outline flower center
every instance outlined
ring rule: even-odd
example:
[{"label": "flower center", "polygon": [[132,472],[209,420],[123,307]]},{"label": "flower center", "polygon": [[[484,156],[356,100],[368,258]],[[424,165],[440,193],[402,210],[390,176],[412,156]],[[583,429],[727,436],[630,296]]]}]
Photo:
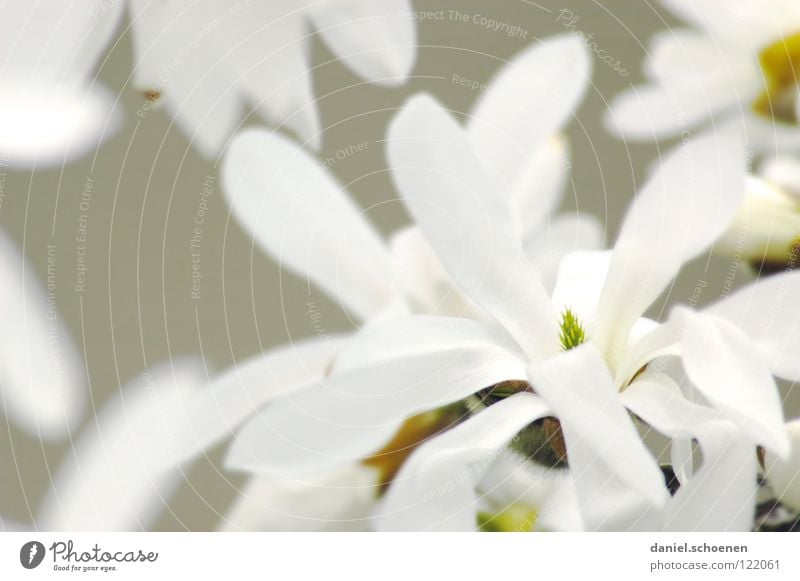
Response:
[{"label": "flower center", "polygon": [[759,62],[766,81],[766,89],[755,101],[752,106],[756,112],[777,121],[782,121],[788,123],[797,123],[796,102],[798,81],[800,80],[800,32],[796,34],[783,38],[762,50],[759,55]]},{"label": "flower center", "polygon": [[569,307],[567,307],[562,314],[560,326],[560,338],[561,344],[564,350],[569,350],[576,347],[585,341],[585,331],[582,325]]}]

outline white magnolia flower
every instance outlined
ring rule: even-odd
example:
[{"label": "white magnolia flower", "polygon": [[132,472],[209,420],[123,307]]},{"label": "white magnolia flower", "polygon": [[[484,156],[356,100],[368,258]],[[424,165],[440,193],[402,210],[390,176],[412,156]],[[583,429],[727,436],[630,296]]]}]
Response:
[{"label": "white magnolia flower", "polygon": [[109,93],[94,77],[95,69],[118,21],[118,14],[96,10],[102,3],[95,0],[44,0],[37,2],[8,2],[4,4],[0,21],[0,164],[26,167],[59,164],[84,153],[113,131],[117,123],[112,108],[114,100]]},{"label": "white magnolia flower", "polygon": [[[373,328],[336,361],[339,372],[326,378],[322,388],[304,390],[266,408],[246,426],[231,453],[230,464],[251,470],[300,478],[327,472],[375,454],[410,417],[456,403],[482,389],[511,380],[531,383],[536,393],[517,393],[422,446],[403,467],[388,491],[376,524],[381,528],[475,528],[475,483],[483,472],[467,468],[492,457],[508,440],[540,417],[558,416],[564,436],[585,529],[662,526],[667,515],[675,527],[740,528],[747,519],[729,520],[748,502],[755,483],[755,466],[741,460],[752,456],[756,442],[784,455],[788,449],[772,374],[750,338],[718,314],[678,311],[671,324],[660,327],[640,316],[668,285],[683,263],[702,252],[729,226],[744,190],[743,150],[735,136],[705,137],[672,154],[633,203],[612,254],[577,254],[564,262],[551,300],[525,255],[510,209],[498,193],[505,190],[476,156],[463,129],[433,100],[421,96],[410,102],[391,127],[389,147],[393,173],[410,211],[454,282],[493,317],[499,326],[471,320],[423,317],[398,319]],[[700,440],[708,461],[668,506],[661,472],[637,435],[623,404],[645,420],[662,413],[665,392],[681,406],[695,406],[704,414],[702,423],[682,428]],[[701,406],[684,397],[671,377],[654,369],[640,373],[651,361],[666,355],[680,355],[683,335],[693,349],[681,357]],[[703,485],[728,478],[733,466],[753,474],[728,491],[723,511],[697,513],[695,503],[708,498]],[[576,315],[589,344],[562,353],[558,315],[566,306]],[[441,502],[425,503],[424,496],[466,470],[470,477],[459,480],[458,493],[445,495]],[[798,376],[796,362],[786,364],[769,351],[772,372]],[[781,278],[784,284],[797,285],[797,277]],[[774,296],[762,304],[781,307]]]},{"label": "white magnolia flower", "polygon": [[0,230],[0,277],[3,297],[0,303],[0,398],[7,418],[39,440],[65,437],[81,418],[85,409],[86,380],[80,354],[59,319],[55,306],[55,282],[48,277],[46,290],[37,279],[17,247],[4,233]]},{"label": "white magnolia flower", "polygon": [[765,151],[800,147],[799,115],[800,93],[797,89],[798,67],[800,60],[800,5],[793,0],[765,0],[761,2],[729,2],[725,0],[661,0],[667,8],[692,26],[662,32],[653,39],[645,70],[648,80],[646,84],[630,89],[614,100],[606,120],[608,127],[631,139],[656,139],[678,135],[710,120],[717,126],[721,123],[743,123],[752,146]]},{"label": "white magnolia flower", "polygon": [[[224,169],[233,210],[254,236],[257,243],[283,265],[299,273],[340,302],[356,319],[365,322],[411,312],[477,317],[485,316],[455,287],[417,228],[404,229],[394,235],[388,248],[328,173],[322,172],[315,161],[286,140],[265,131],[252,130],[239,135],[231,146]],[[504,177],[508,199],[520,218],[516,226],[525,240],[526,256],[553,280],[559,259],[571,250],[598,248],[602,236],[596,220],[578,215],[562,215],[550,220],[562,197],[567,166],[563,139],[555,137],[583,96],[589,76],[590,61],[581,43],[565,35],[525,51],[500,72],[474,108],[467,125],[476,152],[491,171]],[[249,496],[259,493],[267,508],[278,490],[297,490],[299,483],[282,484],[271,478],[256,480],[231,517],[235,526],[252,526],[256,514]],[[363,496],[363,468],[356,465],[344,470],[356,480],[352,483],[357,497]],[[326,517],[341,527],[335,503],[331,514],[317,514],[320,525]],[[286,522],[267,517],[258,528],[284,526]],[[305,485],[313,489],[328,486],[314,481]],[[375,499],[375,474],[368,494]],[[341,479],[338,469],[333,478]]]}]

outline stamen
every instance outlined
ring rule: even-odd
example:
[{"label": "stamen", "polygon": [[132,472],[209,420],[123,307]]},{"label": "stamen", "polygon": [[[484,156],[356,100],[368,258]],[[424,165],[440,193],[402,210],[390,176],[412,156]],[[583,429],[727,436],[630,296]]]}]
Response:
[{"label": "stamen", "polygon": [[767,87],[763,93],[753,102],[753,109],[758,113],[777,121],[783,121],[789,123],[798,123],[795,107],[798,80],[800,80],[800,32],[796,34],[783,38],[762,50],[759,55],[759,62],[765,78]]},{"label": "stamen", "polygon": [[585,332],[581,324],[570,308],[567,307],[562,315],[560,340],[564,350],[569,350],[581,344],[585,341]]}]

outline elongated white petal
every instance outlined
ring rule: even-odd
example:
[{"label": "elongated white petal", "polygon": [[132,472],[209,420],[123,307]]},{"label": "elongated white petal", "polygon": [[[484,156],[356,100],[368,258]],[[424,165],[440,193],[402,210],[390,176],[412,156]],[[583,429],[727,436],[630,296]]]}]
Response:
[{"label": "elongated white petal", "polygon": [[785,425],[791,444],[791,454],[784,460],[768,450],[765,455],[766,476],[773,490],[781,501],[796,511],[800,511],[800,420],[792,420]]},{"label": "elongated white petal", "polygon": [[184,364],[171,370],[163,368],[132,382],[122,390],[121,394],[106,406],[95,421],[88,425],[72,449],[68,451],[65,460],[54,479],[53,486],[43,504],[38,525],[43,530],[97,530],[120,531],[146,529],[157,516],[184,476],[177,470],[163,470],[164,465],[172,462],[171,445],[177,434],[173,428],[182,415],[181,405],[202,381],[197,367]]},{"label": "elongated white petal", "polygon": [[638,195],[628,211],[615,246],[607,280],[600,299],[595,340],[612,361],[622,352],[633,324],[667,286],[683,264],[706,250],[731,222],[743,197],[745,180],[743,143],[738,136],[731,134],[706,134],[671,152]]},{"label": "elongated white petal", "polygon": [[632,87],[614,99],[605,117],[605,124],[610,131],[619,133],[628,138],[645,140],[676,135],[741,103],[753,101],[762,89],[762,73],[748,48],[735,43],[720,45],[718,40],[694,31],[677,29],[665,31],[654,37],[650,56],[646,63],[646,71],[651,84]]},{"label": "elongated white petal", "polygon": [[249,130],[240,134],[230,146],[223,168],[224,189],[231,202],[232,210],[257,243],[282,265],[306,277],[362,319],[367,319],[389,303],[393,297],[390,255],[385,245],[365,217],[334,180],[300,147],[286,138],[263,130]]},{"label": "elongated white petal", "polygon": [[358,531],[367,530],[370,510],[376,501],[378,486],[375,470],[362,465],[355,465],[313,481],[278,480],[259,476],[252,478],[238,496],[231,510],[223,517],[222,528],[229,531]]},{"label": "elongated white petal", "polygon": [[789,452],[789,442],[783,428],[783,414],[777,387],[769,369],[754,347],[753,343],[741,330],[726,320],[707,314],[697,314],[682,308],[678,314],[684,321],[682,356],[687,375],[703,396],[735,422],[751,439],[782,456]]},{"label": "elongated white petal", "polygon": [[306,19],[306,6],[295,0],[272,0],[268,2],[250,2],[231,18],[231,27],[235,37],[227,39],[231,45],[227,61],[236,78],[236,84],[244,93],[260,115],[273,124],[287,128],[294,132],[313,149],[318,149],[321,143],[319,115],[316,108],[308,59],[308,44],[311,38]]},{"label": "elongated white petal", "polygon": [[377,530],[432,530],[471,531],[477,528],[475,486],[504,445],[508,443],[517,432],[533,421],[548,414],[547,405],[537,396],[523,393],[508,398],[491,406],[474,417],[424,444],[410,456],[390,486],[374,517]]},{"label": "elongated white petal", "polygon": [[404,83],[415,63],[417,42],[415,22],[409,15],[414,14],[410,0],[385,0],[381,2],[364,2],[357,0],[336,0],[322,1],[308,0],[308,14],[315,28],[332,50],[346,65],[363,78],[381,84],[392,86]]},{"label": "elongated white petal", "polygon": [[[566,34],[542,40],[511,59],[489,83],[489,89],[482,94],[474,108],[468,124],[469,137],[488,169],[496,174],[508,198],[521,212],[519,218],[524,227],[536,228],[557,211],[561,190],[546,189],[538,177],[542,167],[533,162],[546,153],[549,141],[573,116],[585,93],[591,77],[591,60],[584,42],[574,35]],[[554,158],[555,168],[563,168],[565,164],[562,158]]]},{"label": "elongated white petal", "polygon": [[[554,289],[563,260],[571,253],[585,251],[597,251],[602,247],[603,231],[599,221],[593,216],[585,214],[563,214],[556,217],[552,222],[542,225],[539,232],[528,237],[524,245],[526,254],[542,278],[546,289],[550,290]],[[598,294],[604,278],[602,278],[594,292]]]},{"label": "elongated white petal", "polygon": [[574,479],[582,516],[587,530],[649,528],[653,512],[663,506],[667,495],[661,471],[641,440],[621,402],[608,370],[599,353],[591,344],[584,344],[538,365],[529,366],[529,376],[534,390],[543,397],[560,421],[566,443],[569,466]]},{"label": "elongated white petal", "polygon": [[172,430],[173,435],[164,469],[179,465],[207,450],[217,442],[235,433],[247,419],[271,401],[287,395],[323,378],[330,369],[336,356],[348,341],[347,337],[328,337],[296,343],[255,356],[214,378],[208,387],[190,392],[180,404],[180,413],[174,414]]},{"label": "elongated white petal", "polygon": [[665,529],[677,531],[750,531],[753,523],[757,492],[756,459],[753,441],[729,421],[717,421],[704,427],[699,435],[699,441],[703,451],[703,464],[694,476],[682,485],[665,509]]},{"label": "elongated white petal", "polygon": [[761,278],[738,290],[726,298],[708,307],[707,312],[724,318],[741,328],[756,347],[775,375],[795,381],[800,380],[800,361],[797,356],[800,351],[800,312],[797,308],[797,297],[800,293],[800,273],[792,272]]},{"label": "elongated white petal", "polygon": [[480,340],[469,330],[463,340],[442,344],[438,336],[426,342],[425,326],[420,324],[415,343],[405,342],[412,350],[394,351],[403,355],[380,360],[374,359],[364,366],[334,374],[323,382],[271,404],[248,422],[231,449],[226,463],[232,468],[284,477],[302,477],[326,472],[363,459],[381,448],[408,417],[426,410],[432,410],[461,399],[481,389],[504,380],[524,378],[524,365],[515,354],[488,338]]},{"label": "elongated white petal", "polygon": [[416,222],[420,226],[454,282],[467,294],[506,327],[527,353],[541,355],[555,352],[557,348],[557,330],[555,314],[539,278],[535,275],[522,250],[521,242],[507,204],[500,196],[500,186],[484,169],[465,133],[440,105],[431,98],[423,95],[411,99],[392,123],[389,132],[388,154],[395,182]]},{"label": "elongated white petal", "polygon": [[0,230],[0,278],[3,282],[0,305],[0,391],[6,412],[13,422],[38,439],[62,438],[80,420],[84,412],[86,393],[86,381],[82,359],[57,312],[54,286],[46,292],[14,243]]}]

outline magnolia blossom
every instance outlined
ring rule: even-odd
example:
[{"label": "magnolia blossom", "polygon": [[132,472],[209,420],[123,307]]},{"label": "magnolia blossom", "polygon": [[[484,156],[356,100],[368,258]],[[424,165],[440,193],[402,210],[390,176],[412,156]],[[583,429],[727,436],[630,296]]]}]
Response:
[{"label": "magnolia blossom", "polygon": [[100,3],[95,0],[76,0],[69,2],[58,0],[43,0],[38,2],[9,2],[4,4],[0,27],[0,163],[23,167],[59,164],[84,153],[113,131],[117,125],[111,95],[93,76],[104,48],[110,40],[118,20],[116,14],[94,12]]},{"label": "magnolia blossom", "polygon": [[[495,323],[450,318],[426,317],[395,319],[370,328],[336,360],[338,372],[325,378],[323,388],[308,389],[265,408],[245,429],[231,452],[230,463],[256,471],[301,477],[327,472],[375,454],[411,417],[456,403],[483,389],[509,381],[531,384],[534,393],[523,389],[428,442],[413,453],[390,484],[374,522],[379,528],[468,529],[475,528],[475,485],[486,472],[469,468],[486,462],[515,435],[540,417],[557,416],[563,432],[583,528],[747,528],[753,520],[746,507],[754,502],[756,443],[785,456],[788,446],[772,374],[795,377],[799,369],[757,333],[750,336],[734,325],[739,315],[722,308],[703,315],[680,309],[662,327],[640,316],[668,285],[683,263],[701,253],[730,225],[744,191],[743,148],[734,135],[705,137],[672,154],[638,196],[628,214],[613,253],[577,254],[564,261],[551,297],[526,257],[501,185],[473,153],[466,132],[432,99],[420,96],[410,101],[390,129],[389,152],[394,177],[408,207],[455,284],[490,314]],[[687,443],[699,439],[707,461],[694,477],[684,472],[682,490],[669,502],[662,475],[634,429],[625,407],[675,439],[679,466],[686,465]],[[684,389],[653,361],[679,355],[691,385]],[[568,307],[580,324],[579,340],[567,346],[564,311]],[[720,510],[699,512],[697,505],[718,494]],[[737,484],[721,492],[712,485],[732,478],[735,470]],[[757,304],[788,309],[774,297]],[[797,276],[779,277],[782,284],[797,286]],[[453,490],[437,499],[433,490]]]},{"label": "magnolia blossom", "polygon": [[766,0],[759,2],[728,2],[724,0],[661,0],[669,10],[691,26],[660,32],[652,41],[645,69],[647,84],[630,89],[614,100],[606,120],[610,129],[632,139],[656,139],[679,135],[711,120],[716,125],[728,123],[744,124],[749,144],[763,151],[800,147],[798,124],[800,112],[800,94],[797,89],[797,72],[800,61],[800,5],[793,0]]},{"label": "magnolia blossom", "polygon": [[63,325],[59,322],[54,295],[44,289],[14,243],[0,230],[0,278],[3,282],[3,298],[0,304],[0,396],[7,419],[39,440],[64,438],[81,418],[85,410],[86,380],[80,355]]},{"label": "magnolia blossom", "polygon": [[[364,324],[411,313],[445,313],[452,316],[486,317],[482,311],[453,286],[434,253],[416,229],[400,230],[387,246],[329,173],[307,153],[280,135],[254,130],[243,133],[232,143],[222,174],[234,211],[262,248],[291,270],[303,274]],[[51,499],[45,509],[47,528],[127,529],[144,527],[154,518],[182,465],[238,429],[241,423],[265,404],[318,383],[334,369],[339,356],[354,337],[325,335],[259,355],[212,379],[210,386],[161,391],[159,397],[134,399],[135,384],[126,390],[122,401],[110,404],[98,428],[87,429],[71,461],[60,472],[57,490],[66,491]],[[529,218],[543,231],[527,226],[529,258],[552,270],[554,258],[576,249],[590,249],[599,246],[600,229],[594,220],[578,216],[560,216],[549,226],[546,217],[558,204],[565,169],[563,141],[551,136],[566,122],[586,89],[589,61],[581,44],[563,37],[524,52],[505,69],[474,110],[470,126],[509,127],[525,118],[533,131],[539,128],[533,111],[548,111],[547,130],[539,132],[537,139],[493,143],[507,149],[507,156],[492,151],[496,159],[517,159],[520,165],[507,167],[514,204],[536,210]],[[228,528],[267,528],[276,530],[364,528],[376,497],[376,469],[353,463],[311,479],[255,478],[248,485],[225,522]],[[111,459],[122,455],[142,459],[112,481]],[[115,509],[85,510],[93,497],[126,499]],[[546,199],[547,205],[539,208],[532,199]],[[141,429],[147,437],[135,436]]]}]

